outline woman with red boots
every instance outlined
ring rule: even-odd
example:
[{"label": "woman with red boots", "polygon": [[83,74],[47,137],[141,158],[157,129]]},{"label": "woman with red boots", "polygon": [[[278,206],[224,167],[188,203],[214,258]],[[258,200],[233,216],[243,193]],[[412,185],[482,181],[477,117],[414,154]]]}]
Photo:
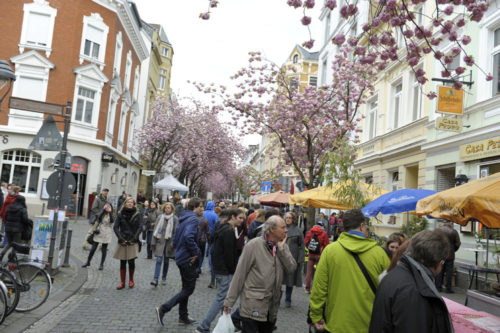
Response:
[{"label": "woman with red boots", "polygon": [[131,197],[127,197],[115,220],[113,229],[118,238],[118,242],[113,257],[120,260],[120,272],[121,284],[116,288],[119,290],[125,288],[126,269],[127,261],[129,268],[129,288],[134,288],[134,282],[135,260],[138,256],[138,248],[139,236],[143,229],[143,220],[141,215],[137,209],[135,200]]}]

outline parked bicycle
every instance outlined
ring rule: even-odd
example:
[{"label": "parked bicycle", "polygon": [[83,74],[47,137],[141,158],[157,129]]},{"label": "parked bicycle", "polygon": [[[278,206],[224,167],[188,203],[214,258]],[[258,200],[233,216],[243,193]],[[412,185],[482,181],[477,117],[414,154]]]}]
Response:
[{"label": "parked bicycle", "polygon": [[8,305],[7,294],[8,292],[6,287],[4,283],[0,280],[0,324],[4,321],[8,311]]},{"label": "parked bicycle", "polygon": [[7,298],[7,312],[11,313],[14,309],[19,312],[25,312],[33,310],[42,305],[48,299],[52,285],[52,280],[47,270],[48,264],[41,262],[33,261],[25,259],[19,259],[17,254],[28,254],[30,249],[29,245],[15,243],[11,243],[11,250],[6,263],[2,263],[0,267],[0,278],[6,286],[8,295]]}]

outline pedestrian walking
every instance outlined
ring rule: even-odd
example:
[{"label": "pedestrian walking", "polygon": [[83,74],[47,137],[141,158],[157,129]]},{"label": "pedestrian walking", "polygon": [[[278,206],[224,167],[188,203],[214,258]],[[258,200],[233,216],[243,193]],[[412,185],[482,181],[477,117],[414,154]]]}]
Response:
[{"label": "pedestrian walking", "polygon": [[357,333],[367,331],[369,327],[371,314],[379,275],[389,266],[390,262],[384,250],[379,246],[375,240],[368,238],[369,233],[368,224],[361,210],[354,209],[345,212],[343,216],[343,224],[345,231],[340,235],[338,240],[327,246],[322,253],[316,272],[310,299],[310,318],[316,329],[321,331],[325,329],[329,332]]},{"label": "pedestrian walking", "polygon": [[327,234],[324,230],[321,224],[324,223],[320,220],[317,225],[313,226],[307,233],[305,239],[305,245],[308,250],[308,257],[306,277],[305,288],[306,293],[310,293],[311,289],[311,283],[315,267],[319,262],[322,253],[325,248],[329,243],[329,239]]},{"label": "pedestrian walking", "polygon": [[205,253],[209,242],[210,236],[210,229],[208,220],[203,216],[201,216],[199,220],[198,244],[201,254],[201,256],[199,261],[198,274],[201,274],[201,268],[205,257]]},{"label": "pedestrian walking", "polygon": [[443,280],[444,275],[446,275],[446,286],[445,293],[454,293],[452,287],[453,267],[454,269],[455,252],[459,249],[461,244],[460,237],[458,233],[453,227],[453,223],[449,222],[445,222],[444,224],[437,229],[445,235],[448,239],[450,243],[451,247],[448,255],[444,263],[443,268],[440,272],[436,277],[435,282],[437,290],[441,293]]},{"label": "pedestrian walking", "polygon": [[97,216],[101,213],[106,203],[112,204],[111,203],[108,198],[109,190],[110,189],[104,188],[99,195],[96,196],[93,202],[90,212],[89,223],[92,224],[97,220]]},{"label": "pedestrian walking", "polygon": [[157,219],[152,238],[151,246],[153,253],[156,257],[156,262],[153,281],[150,284],[157,287],[160,273],[163,263],[162,280],[162,285],[166,285],[166,278],[169,266],[169,260],[175,258],[175,250],[172,243],[179,221],[177,216],[175,214],[175,207],[171,202],[167,202],[162,207],[163,212]]},{"label": "pedestrian walking", "polygon": [[95,235],[93,239],[94,241],[91,248],[88,256],[87,261],[82,267],[89,267],[92,259],[99,245],[101,246],[101,262],[98,269],[103,271],[103,267],[106,257],[108,244],[111,242],[112,238],[114,217],[113,212],[112,206],[108,203],[106,203],[102,211],[97,217],[97,220],[93,223],[97,223]]},{"label": "pedestrian walking", "polygon": [[296,270],[296,263],[291,254],[286,243],[286,237],[287,231],[285,222],[280,216],[274,215],[264,222],[262,236],[252,240],[246,245],[240,258],[227,295],[224,304],[224,313],[229,314],[237,299],[240,298],[240,314],[242,321],[243,332],[272,333],[277,319],[284,268],[289,275]]},{"label": "pedestrian walking", "polygon": [[118,198],[117,205],[117,210],[118,212],[121,208],[123,204],[127,197],[127,195],[125,191],[122,191],[122,193],[120,197]]},{"label": "pedestrian walking", "polygon": [[245,213],[240,209],[231,209],[228,213],[228,220],[224,221],[217,229],[214,234],[214,240],[213,244],[214,248],[213,259],[214,270],[216,275],[217,287],[217,294],[203,320],[196,331],[202,333],[210,333],[210,326],[213,321],[219,312],[223,309],[223,305],[234,273],[238,262],[237,239],[237,227],[245,222]]},{"label": "pedestrian walking", "polygon": [[182,283],[182,287],[181,291],[159,307],[156,307],[157,318],[160,325],[164,326],[163,318],[165,313],[169,312],[174,306],[179,305],[179,318],[178,322],[181,324],[191,324],[197,321],[190,318],[188,314],[188,301],[195,288],[198,275],[198,263],[201,253],[197,243],[198,233],[199,217],[203,215],[204,209],[203,201],[198,198],[191,198],[188,203],[186,208],[181,214],[179,218],[179,223],[173,239],[173,244],[175,248],[175,259],[181,275]]},{"label": "pedestrian walking", "polygon": [[414,235],[410,241],[407,251],[402,255],[397,264],[382,280],[377,290],[370,321],[369,332],[374,333],[382,332],[435,333],[443,333],[454,332],[452,322],[446,304],[433,283],[433,277],[441,271],[444,263],[452,249],[446,236],[438,230],[424,230]]},{"label": "pedestrian walking", "polygon": [[0,253],[0,261],[10,248],[13,242],[17,243],[22,242],[22,234],[28,224],[28,216],[25,197],[18,193],[22,189],[18,186],[12,184],[8,187],[9,193],[4,203],[5,211],[2,206],[2,214],[4,214],[2,219],[5,224],[5,232],[7,240],[7,243]]},{"label": "pedestrian walking", "polygon": [[127,262],[129,269],[129,288],[133,288],[135,284],[134,282],[135,260],[138,256],[139,249],[138,244],[139,240],[139,236],[143,229],[143,220],[141,215],[136,208],[136,202],[132,197],[128,197],[125,201],[115,220],[113,229],[118,239],[118,243],[113,256],[116,259],[120,260],[120,275],[121,283],[117,287],[118,290],[125,288],[126,270]]},{"label": "pedestrian walking", "polygon": [[[208,201],[205,208],[203,215],[208,221],[209,225],[210,234],[212,235],[215,231],[214,227],[218,220],[219,216],[215,211],[215,205],[213,201]],[[208,287],[211,288],[215,288],[216,286],[215,274],[213,271],[212,259],[209,254],[208,260],[211,276],[211,281]],[[200,268],[203,266],[204,258],[202,258]],[[212,250],[210,246],[207,253],[212,253]],[[213,247],[213,244],[209,245]]]},{"label": "pedestrian walking", "polygon": [[160,210],[158,208],[157,210],[157,205],[155,201],[151,201],[147,210],[145,223],[146,231],[146,241],[147,259],[152,259],[152,253],[151,244],[156,221],[161,214]]},{"label": "pedestrian walking", "polygon": [[287,245],[293,257],[297,264],[296,270],[291,274],[284,273],[283,283],[285,286],[285,307],[291,307],[291,298],[294,286],[298,287],[302,287],[302,264],[304,263],[305,255],[305,244],[303,235],[297,225],[297,215],[292,212],[287,212],[285,215],[285,222],[287,226]]}]

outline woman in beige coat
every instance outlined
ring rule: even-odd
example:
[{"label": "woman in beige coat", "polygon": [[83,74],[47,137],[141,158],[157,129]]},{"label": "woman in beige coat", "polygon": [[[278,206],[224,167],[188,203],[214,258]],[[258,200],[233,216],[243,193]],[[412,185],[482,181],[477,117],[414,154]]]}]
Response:
[{"label": "woman in beige coat", "polygon": [[102,211],[98,215],[94,223],[98,224],[94,232],[95,234],[93,243],[88,256],[87,261],[82,267],[88,267],[97,248],[100,243],[102,252],[101,258],[101,262],[98,270],[103,270],[103,266],[106,256],[108,244],[112,241],[112,233],[113,231],[112,226],[114,221],[113,210],[110,204],[106,203]]},{"label": "woman in beige coat", "polygon": [[175,258],[175,250],[172,244],[172,240],[179,222],[178,218],[175,214],[175,208],[173,204],[168,202],[163,205],[162,210],[163,214],[160,215],[156,221],[152,237],[151,246],[153,253],[156,257],[156,263],[155,267],[154,278],[150,285],[157,287],[159,276],[162,264],[163,262],[162,285],[166,284],[166,278],[169,266],[169,258]]}]

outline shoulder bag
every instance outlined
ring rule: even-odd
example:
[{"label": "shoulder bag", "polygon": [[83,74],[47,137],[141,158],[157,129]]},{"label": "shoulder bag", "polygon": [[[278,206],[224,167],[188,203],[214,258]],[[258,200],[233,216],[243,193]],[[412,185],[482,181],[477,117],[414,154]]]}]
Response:
[{"label": "shoulder bag", "polygon": [[366,268],[359,257],[358,254],[351,251],[347,249],[339,242],[340,245],[348,252],[353,256],[362,272],[368,283],[374,294],[376,294],[376,289],[375,285],[372,280],[367,271]]}]

